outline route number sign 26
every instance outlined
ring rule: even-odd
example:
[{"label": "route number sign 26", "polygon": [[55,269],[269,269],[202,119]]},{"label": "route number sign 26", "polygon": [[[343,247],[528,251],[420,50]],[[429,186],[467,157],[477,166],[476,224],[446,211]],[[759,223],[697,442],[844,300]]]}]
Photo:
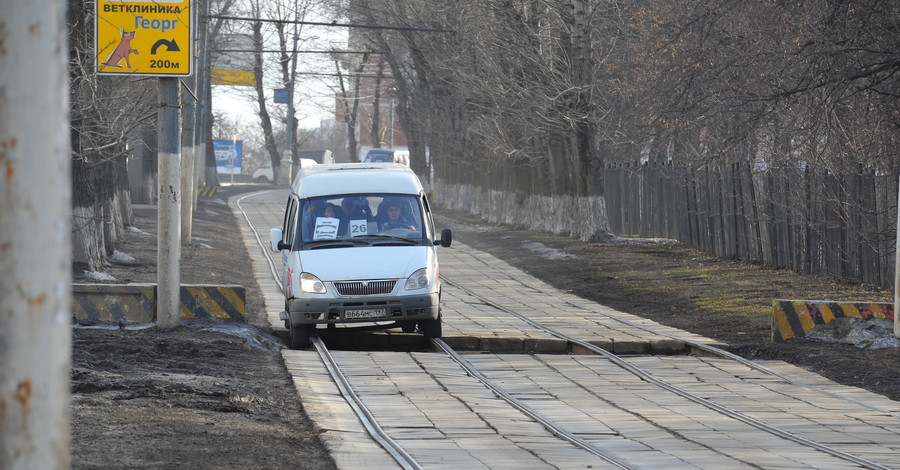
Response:
[{"label": "route number sign 26", "polygon": [[193,74],[193,6],[190,0],[97,0],[95,16],[95,60],[97,74],[105,75],[172,76],[187,76]]}]

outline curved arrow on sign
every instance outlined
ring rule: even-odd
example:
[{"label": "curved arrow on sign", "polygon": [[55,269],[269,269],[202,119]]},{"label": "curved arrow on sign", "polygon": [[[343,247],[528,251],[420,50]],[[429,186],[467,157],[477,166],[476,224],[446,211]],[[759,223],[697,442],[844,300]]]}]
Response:
[{"label": "curved arrow on sign", "polygon": [[165,45],[168,52],[176,52],[181,51],[177,44],[175,40],[170,40],[160,39],[153,44],[150,54],[155,55],[158,48]]}]

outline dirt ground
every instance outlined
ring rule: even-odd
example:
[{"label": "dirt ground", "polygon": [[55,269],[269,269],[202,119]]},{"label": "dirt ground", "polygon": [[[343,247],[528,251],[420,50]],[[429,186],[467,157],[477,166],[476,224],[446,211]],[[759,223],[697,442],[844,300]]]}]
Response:
[{"label": "dirt ground", "polygon": [[[263,300],[253,275],[247,252],[236,231],[238,221],[223,201],[201,200],[193,224],[193,244],[182,248],[181,283],[245,285],[247,325],[196,322],[166,332],[153,328],[136,330],[106,329],[77,324],[73,331],[72,382],[72,469],[145,468],[243,469],[326,469],[335,468],[299,401],[279,352],[282,342],[268,332]],[[102,282],[156,282],[156,211],[136,207],[134,228],[117,251],[122,252],[102,273],[116,279]],[[248,185],[219,191],[219,197],[227,200],[228,194],[262,188]],[[75,282],[97,282],[77,272]]]},{"label": "dirt ground", "polygon": [[[72,468],[323,469],[335,467],[302,408],[278,352],[279,340],[268,332],[261,294],[250,270],[248,253],[235,234],[237,220],[222,201],[201,200],[193,225],[193,243],[182,250],[182,283],[237,284],[247,287],[247,326],[223,332],[223,324],[194,322],[169,331],[76,325],[73,331],[72,384]],[[489,252],[559,288],[612,307],[729,343],[733,351],[751,358],[781,359],[814,370],[836,381],[900,399],[900,349],[865,350],[846,345],[801,341],[776,344],[770,343],[771,301],[777,298],[890,301],[893,293],[823,277],[805,276],[730,260],[714,259],[675,243],[586,243],[560,236],[491,226],[461,214],[438,210],[438,226],[453,228],[455,241]],[[102,273],[113,278],[101,282],[156,282],[156,217],[153,211],[137,208],[135,226],[118,250],[126,256],[118,256]],[[218,198],[267,187],[244,185],[221,188]],[[96,282],[79,271],[74,274],[75,282]]]}]

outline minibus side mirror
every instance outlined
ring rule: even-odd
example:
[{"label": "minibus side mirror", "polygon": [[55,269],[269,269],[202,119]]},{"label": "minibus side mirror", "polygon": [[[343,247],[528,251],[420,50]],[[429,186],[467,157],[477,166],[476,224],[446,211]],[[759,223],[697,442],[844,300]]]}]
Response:
[{"label": "minibus side mirror", "polygon": [[434,241],[434,245],[439,245],[443,247],[450,247],[452,242],[452,231],[448,228],[442,229],[441,238],[442,239]]},{"label": "minibus side mirror", "polygon": [[282,229],[278,228],[274,228],[270,230],[270,247],[271,251],[275,252],[279,252],[282,250],[291,248],[291,244],[282,241],[283,235]]}]

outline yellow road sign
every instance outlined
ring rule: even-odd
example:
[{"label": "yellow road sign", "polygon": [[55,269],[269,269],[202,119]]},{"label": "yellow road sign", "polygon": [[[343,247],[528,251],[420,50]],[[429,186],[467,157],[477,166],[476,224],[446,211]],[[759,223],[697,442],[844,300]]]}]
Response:
[{"label": "yellow road sign", "polygon": [[109,75],[178,76],[185,76],[193,74],[193,20],[191,0],[97,0],[95,16],[95,61],[97,74]]},{"label": "yellow road sign", "polygon": [[210,72],[210,83],[214,85],[247,86],[256,86],[255,74],[251,71],[231,70],[226,70],[212,69]]}]

